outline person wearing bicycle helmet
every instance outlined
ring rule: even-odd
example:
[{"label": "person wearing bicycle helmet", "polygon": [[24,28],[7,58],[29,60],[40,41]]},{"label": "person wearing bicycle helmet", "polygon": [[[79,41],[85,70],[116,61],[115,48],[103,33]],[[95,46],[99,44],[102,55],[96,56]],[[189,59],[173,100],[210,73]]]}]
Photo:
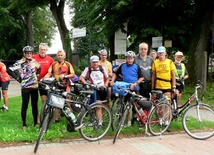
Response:
[{"label": "person wearing bicycle helmet", "polygon": [[16,69],[18,69],[21,79],[21,93],[22,99],[21,116],[23,124],[22,130],[23,129],[24,131],[27,127],[26,118],[29,101],[31,98],[32,114],[33,114],[34,126],[38,124],[37,120],[38,116],[38,77],[40,73],[40,64],[34,59],[32,57],[34,50],[34,48],[30,46],[25,46],[23,49],[23,58],[19,60],[15,63],[17,66],[21,66],[20,67]]},{"label": "person wearing bicycle helmet", "polygon": [[[127,51],[125,54],[126,59],[126,63],[124,63],[118,67],[117,71],[115,73],[112,78],[111,85],[112,86],[113,86],[115,81],[117,78],[117,77],[122,75],[122,81],[125,82],[130,83],[130,89],[138,94],[139,94],[139,88],[140,90],[139,83],[141,83],[144,79],[144,77],[142,75],[141,70],[139,65],[135,63],[135,53],[132,51]],[[129,116],[127,126],[131,126],[131,118],[129,114]]]},{"label": "person wearing bicycle helmet", "polygon": [[174,56],[175,60],[174,62],[175,66],[175,72],[176,84],[176,88],[179,92],[178,93],[178,103],[180,103],[181,95],[182,92],[184,88],[184,80],[186,80],[189,76],[189,75],[184,63],[182,63],[183,56],[183,52],[179,51],[175,53],[175,58]]}]

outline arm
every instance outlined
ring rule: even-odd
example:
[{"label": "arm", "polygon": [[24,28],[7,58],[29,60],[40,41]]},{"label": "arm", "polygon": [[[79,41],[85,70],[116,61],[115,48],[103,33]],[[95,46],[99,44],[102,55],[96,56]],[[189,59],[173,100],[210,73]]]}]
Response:
[{"label": "arm", "polygon": [[83,85],[87,84],[87,82],[83,76],[81,75],[79,78],[79,79]]},{"label": "arm", "polygon": [[71,74],[65,75],[64,74],[64,78],[73,78],[75,75],[75,73],[72,65],[69,63],[69,73]]},{"label": "arm", "polygon": [[175,89],[176,87],[176,80],[174,70],[171,71],[172,83],[172,88]]}]

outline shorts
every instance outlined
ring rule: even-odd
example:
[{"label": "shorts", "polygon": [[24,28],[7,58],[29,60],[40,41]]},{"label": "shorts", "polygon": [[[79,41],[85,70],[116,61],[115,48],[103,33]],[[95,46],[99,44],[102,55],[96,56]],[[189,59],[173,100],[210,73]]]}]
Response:
[{"label": "shorts", "polygon": [[163,94],[167,92],[171,92],[173,90],[169,89],[158,89],[156,90],[160,90],[164,93]]},{"label": "shorts", "polygon": [[47,96],[47,90],[44,89],[39,87],[39,90],[40,96],[44,96],[43,95]]},{"label": "shorts", "polygon": [[107,100],[108,95],[107,91],[104,91],[94,90],[94,101],[101,100],[101,101],[106,100]]},{"label": "shorts", "polygon": [[1,82],[2,91],[3,90],[8,90],[8,88],[10,81],[5,81],[7,82]]}]

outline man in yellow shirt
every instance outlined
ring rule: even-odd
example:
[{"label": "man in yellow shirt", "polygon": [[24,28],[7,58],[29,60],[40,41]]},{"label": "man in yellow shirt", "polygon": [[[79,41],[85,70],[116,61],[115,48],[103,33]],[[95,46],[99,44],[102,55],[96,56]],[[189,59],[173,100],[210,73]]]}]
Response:
[{"label": "man in yellow shirt", "polygon": [[[104,49],[103,49],[99,51],[100,55],[99,65],[103,65],[101,66],[105,67],[106,71],[108,72],[108,76],[111,78],[113,74],[112,67],[111,61],[110,63],[107,59],[107,51]],[[106,104],[110,107],[111,95],[111,87],[108,87],[108,99]]]}]

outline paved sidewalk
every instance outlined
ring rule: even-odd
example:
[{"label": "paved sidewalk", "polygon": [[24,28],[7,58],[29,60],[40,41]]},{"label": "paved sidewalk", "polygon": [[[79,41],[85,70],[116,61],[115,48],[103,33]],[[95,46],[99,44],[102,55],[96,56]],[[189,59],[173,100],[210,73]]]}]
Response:
[{"label": "paved sidewalk", "polygon": [[20,83],[19,83],[14,79],[12,78],[9,85],[8,91],[8,95],[9,99],[11,97],[17,96],[21,96],[21,88]]},{"label": "paved sidewalk", "polygon": [[[165,135],[161,137],[142,137],[128,138],[118,139],[114,145],[113,143],[113,139],[103,140],[100,141],[100,145],[98,142],[89,142],[83,139],[71,140],[70,142],[62,143],[49,143],[47,144],[41,143],[36,154],[39,155],[73,155],[71,154],[80,155],[164,155],[168,154],[179,155],[212,155],[214,154],[214,137],[207,140],[196,140],[191,138],[185,134],[178,134],[174,135]],[[10,147],[4,148],[0,148],[0,155],[33,155],[34,145],[24,145],[22,146]]]}]

